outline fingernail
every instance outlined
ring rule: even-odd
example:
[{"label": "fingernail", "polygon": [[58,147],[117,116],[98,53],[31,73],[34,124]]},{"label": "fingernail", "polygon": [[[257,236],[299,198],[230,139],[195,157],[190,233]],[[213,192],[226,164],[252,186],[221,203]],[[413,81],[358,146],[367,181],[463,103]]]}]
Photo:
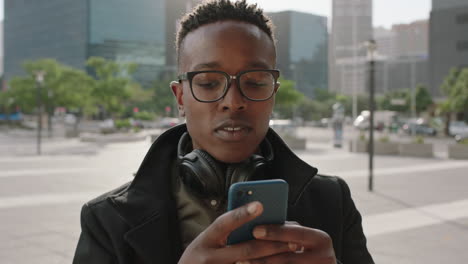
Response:
[{"label": "fingernail", "polygon": [[253,233],[254,237],[258,238],[266,236],[266,229],[263,227],[258,227],[254,229]]},{"label": "fingernail", "polygon": [[297,244],[289,242],[288,245],[290,250],[292,251],[296,251],[296,250],[298,246]]},{"label": "fingernail", "polygon": [[257,211],[258,205],[257,203],[252,203],[248,205],[247,210],[249,214],[253,214]]}]

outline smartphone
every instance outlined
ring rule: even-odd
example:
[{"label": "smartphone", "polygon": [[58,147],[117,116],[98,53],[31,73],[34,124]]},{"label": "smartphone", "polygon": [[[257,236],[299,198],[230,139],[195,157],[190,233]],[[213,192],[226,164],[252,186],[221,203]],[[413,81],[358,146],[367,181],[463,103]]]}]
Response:
[{"label": "smartphone", "polygon": [[228,237],[227,244],[230,245],[254,239],[254,237],[252,233],[255,226],[266,224],[282,224],[286,221],[288,198],[288,185],[286,181],[279,179],[273,180],[248,181],[236,183],[231,186],[228,193],[228,211],[232,210],[254,201],[258,201],[262,203],[264,209],[262,214],[256,218],[233,231]]}]

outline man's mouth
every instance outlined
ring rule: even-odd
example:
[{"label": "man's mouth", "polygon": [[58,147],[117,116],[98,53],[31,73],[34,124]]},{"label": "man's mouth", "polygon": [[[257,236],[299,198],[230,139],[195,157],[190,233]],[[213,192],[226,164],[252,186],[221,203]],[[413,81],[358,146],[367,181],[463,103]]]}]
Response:
[{"label": "man's mouth", "polygon": [[238,131],[239,131],[243,128],[241,127],[224,127],[223,130],[231,132]]},{"label": "man's mouth", "polygon": [[216,135],[223,140],[228,141],[240,141],[244,139],[248,134],[251,130],[251,128],[247,122],[239,121],[228,120],[223,122],[219,125],[217,127],[215,130]]}]

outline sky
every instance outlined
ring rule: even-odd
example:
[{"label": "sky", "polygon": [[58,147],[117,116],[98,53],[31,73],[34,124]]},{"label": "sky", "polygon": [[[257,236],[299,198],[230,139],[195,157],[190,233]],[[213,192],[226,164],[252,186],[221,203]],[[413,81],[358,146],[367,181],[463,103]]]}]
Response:
[{"label": "sky", "polygon": [[[409,23],[416,20],[424,19],[428,19],[431,8],[431,0],[373,0],[373,23],[375,27],[382,26],[389,28],[394,24],[405,23]],[[331,17],[332,0],[247,0],[251,3],[256,3],[266,11],[276,11],[293,10]]]},{"label": "sky", "polygon": [[[431,0],[374,0],[373,5],[373,20],[374,26],[383,26],[389,29],[393,24],[406,23],[421,19],[428,19],[431,6]],[[331,6],[332,0],[247,0],[251,3],[256,3],[266,11],[271,12],[289,10],[293,10],[331,17]],[[3,20],[3,8],[4,0],[0,0],[0,20]]]}]

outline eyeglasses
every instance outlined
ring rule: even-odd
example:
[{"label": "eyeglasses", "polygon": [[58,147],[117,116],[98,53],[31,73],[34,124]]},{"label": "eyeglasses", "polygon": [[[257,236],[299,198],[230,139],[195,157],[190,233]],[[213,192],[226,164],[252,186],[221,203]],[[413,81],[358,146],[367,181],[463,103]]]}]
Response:
[{"label": "eyeglasses", "polygon": [[240,72],[236,75],[232,76],[222,71],[197,71],[184,73],[178,76],[179,82],[183,80],[188,80],[190,84],[190,88],[193,96],[197,101],[206,103],[215,102],[219,100],[225,96],[233,80],[237,80],[237,86],[244,97],[252,101],[264,101],[270,99],[275,92],[280,72],[279,70],[249,70]]}]

